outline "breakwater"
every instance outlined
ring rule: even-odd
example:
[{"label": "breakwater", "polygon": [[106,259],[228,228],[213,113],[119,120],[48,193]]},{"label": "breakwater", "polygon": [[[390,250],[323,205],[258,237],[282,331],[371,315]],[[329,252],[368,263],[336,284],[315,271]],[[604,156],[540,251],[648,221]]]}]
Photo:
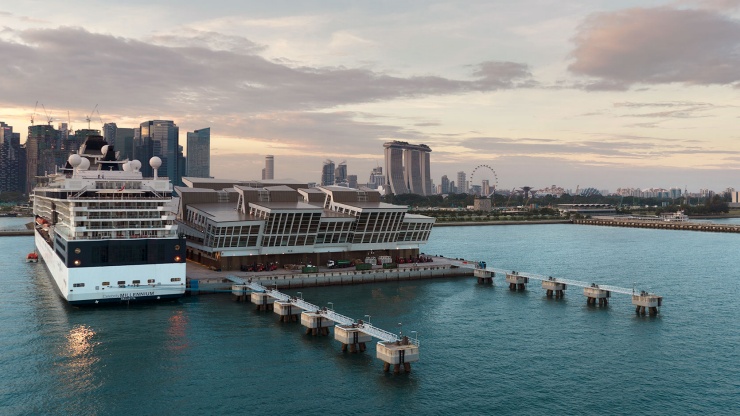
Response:
[{"label": "breakwater", "polygon": [[731,233],[740,233],[740,225],[716,224],[711,223],[683,222],[647,221],[630,219],[593,218],[589,219],[573,219],[571,223],[575,224],[605,226],[636,228],[649,228],[656,229],[679,230]]},{"label": "breakwater", "polygon": [[508,220],[486,221],[461,221],[435,222],[434,227],[450,227],[471,226],[494,225],[531,225],[554,224],[561,224],[570,223],[570,219],[553,219],[549,220]]},{"label": "breakwater", "polygon": [[0,237],[5,236],[32,236],[34,232],[33,229],[24,230],[20,229],[22,230],[0,230]]}]

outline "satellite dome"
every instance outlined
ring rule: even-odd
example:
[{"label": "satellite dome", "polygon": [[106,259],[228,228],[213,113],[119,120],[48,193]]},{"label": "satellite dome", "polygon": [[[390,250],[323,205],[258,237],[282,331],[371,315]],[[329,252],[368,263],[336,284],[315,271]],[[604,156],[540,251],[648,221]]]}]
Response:
[{"label": "satellite dome", "polygon": [[78,169],[81,170],[87,170],[90,166],[90,161],[86,158],[81,158],[81,162],[79,165]]},{"label": "satellite dome", "polygon": [[159,157],[155,156],[151,158],[149,162],[150,166],[154,169],[158,169],[162,165],[162,161]]},{"label": "satellite dome", "polygon": [[134,171],[139,171],[141,167],[141,162],[138,160],[133,160],[129,162],[131,166]]},{"label": "satellite dome", "polygon": [[68,162],[73,168],[77,168],[81,163],[82,162],[82,158],[77,154],[73,154],[68,157]]},{"label": "satellite dome", "polygon": [[124,171],[128,172],[133,170],[131,164],[130,160],[129,162],[122,163],[122,167],[123,171]]},{"label": "satellite dome", "polygon": [[101,150],[101,154],[106,155],[108,153],[109,145],[105,145],[103,146],[102,146]]}]

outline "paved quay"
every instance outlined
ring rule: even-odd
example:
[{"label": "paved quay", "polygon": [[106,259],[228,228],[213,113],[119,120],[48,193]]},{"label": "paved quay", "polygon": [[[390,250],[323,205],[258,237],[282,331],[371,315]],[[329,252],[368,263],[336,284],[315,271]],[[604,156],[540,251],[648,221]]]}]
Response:
[{"label": "paved quay", "polygon": [[287,289],[320,286],[359,284],[364,283],[456,277],[469,277],[473,275],[474,266],[471,261],[469,268],[459,266],[460,260],[441,257],[432,257],[434,261],[414,264],[399,264],[397,268],[385,269],[380,266],[375,266],[370,270],[355,270],[354,268],[332,269],[323,266],[319,267],[318,272],[308,273],[280,268],[274,271],[253,272],[231,271],[215,271],[201,264],[188,260],[186,275],[192,286],[192,281],[196,281],[200,292],[211,292],[230,291],[233,283],[228,276],[234,276],[244,279],[250,279],[265,286]]}]

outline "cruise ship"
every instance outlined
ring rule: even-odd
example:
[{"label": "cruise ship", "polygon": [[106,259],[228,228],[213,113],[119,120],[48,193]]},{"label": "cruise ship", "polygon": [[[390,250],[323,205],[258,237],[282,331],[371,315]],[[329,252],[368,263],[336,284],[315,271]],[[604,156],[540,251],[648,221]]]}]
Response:
[{"label": "cruise ship", "polygon": [[99,136],[90,136],[77,153],[70,156],[64,168],[57,173],[44,177],[34,190],[35,245],[39,255],[48,269],[56,290],[70,304],[75,305],[166,300],[179,298],[184,294],[186,286],[186,247],[184,239],[179,237],[174,213],[177,200],[172,197],[173,187],[167,178],[158,178],[156,172],[163,162],[155,156],[149,162],[154,172],[154,178],[144,178],[141,172],[141,161],[118,161],[114,148]]}]

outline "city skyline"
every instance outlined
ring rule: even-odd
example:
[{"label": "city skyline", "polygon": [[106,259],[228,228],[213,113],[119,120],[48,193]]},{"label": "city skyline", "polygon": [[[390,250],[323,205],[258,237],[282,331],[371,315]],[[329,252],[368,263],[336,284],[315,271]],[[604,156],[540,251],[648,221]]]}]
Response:
[{"label": "city skyline", "polygon": [[[55,122],[67,122],[73,127],[102,128],[103,122],[134,127],[142,120],[176,120],[184,132],[212,125],[212,177],[259,178],[266,153],[281,160],[280,178],[320,176],[319,166],[330,148],[333,160],[345,160],[362,180],[383,158],[381,144],[395,139],[432,146],[431,178],[468,172],[481,163],[493,166],[499,177],[498,189],[555,183],[574,189],[578,184],[606,188],[674,185],[691,189],[736,187],[740,150],[737,108],[740,96],[740,61],[734,52],[740,44],[740,1],[632,1],[620,2],[465,2],[465,6],[444,2],[344,4],[340,2],[296,3],[222,2],[207,7],[184,1],[175,7],[162,4],[114,4],[91,7],[79,1],[7,4],[0,11],[0,53],[3,57],[4,79],[0,119],[13,126],[24,142],[37,99],[36,124],[44,124],[45,109]],[[100,117],[90,112],[99,103]]]}]

